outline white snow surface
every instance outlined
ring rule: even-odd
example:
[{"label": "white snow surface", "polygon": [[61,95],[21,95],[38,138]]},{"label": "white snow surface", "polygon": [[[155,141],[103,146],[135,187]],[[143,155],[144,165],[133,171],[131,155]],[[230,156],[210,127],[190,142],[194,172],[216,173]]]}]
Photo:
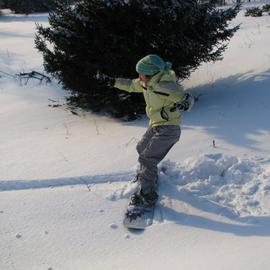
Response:
[{"label": "white snow surface", "polygon": [[270,129],[269,115],[270,85],[270,14],[259,18],[244,17],[243,9],[231,25],[241,24],[241,28],[232,39],[222,61],[204,64],[187,80],[183,82],[185,89],[200,97],[191,112],[184,114],[181,139],[159,166],[160,170],[159,201],[155,213],[154,224],[143,232],[129,231],[122,226],[123,214],[130,195],[137,187],[129,181],[135,176],[137,161],[136,145],[148,126],[146,118],[130,122],[116,120],[106,116],[68,109],[65,103],[66,92],[55,82],[45,85],[32,80],[27,83],[10,77],[1,71],[12,75],[20,72],[43,71],[41,55],[34,49],[35,22],[47,24],[47,13],[28,16],[9,14],[0,18],[0,239],[0,270],[32,270],[137,269],[234,270],[268,270],[270,266],[269,250],[270,246]]}]

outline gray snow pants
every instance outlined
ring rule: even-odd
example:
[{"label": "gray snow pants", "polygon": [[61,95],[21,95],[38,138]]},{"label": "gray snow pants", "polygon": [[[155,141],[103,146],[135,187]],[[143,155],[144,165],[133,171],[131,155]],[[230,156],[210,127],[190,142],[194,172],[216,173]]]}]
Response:
[{"label": "gray snow pants", "polygon": [[137,178],[139,182],[141,190],[145,193],[156,191],[157,186],[158,174],[158,170],[157,166],[159,162],[163,159],[172,147],[179,140],[181,132],[180,126],[172,125],[163,125],[151,128],[149,127],[144,135],[137,145],[136,149],[139,155],[138,161],[140,166],[137,172]]}]

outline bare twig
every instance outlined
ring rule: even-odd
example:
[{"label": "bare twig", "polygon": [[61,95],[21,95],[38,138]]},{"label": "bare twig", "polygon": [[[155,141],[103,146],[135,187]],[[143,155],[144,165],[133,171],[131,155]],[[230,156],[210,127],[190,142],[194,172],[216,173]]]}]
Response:
[{"label": "bare twig", "polygon": [[62,157],[63,157],[64,161],[68,162],[68,160],[61,151],[60,153]]},{"label": "bare twig", "polygon": [[79,115],[78,113],[74,111],[69,111],[74,115],[80,116]]},{"label": "bare twig", "polygon": [[61,107],[63,105],[59,104],[54,104],[52,105],[50,104],[47,106],[55,108],[57,107]]},{"label": "bare twig", "polygon": [[49,98],[48,100],[55,103],[59,103],[59,100],[57,101]]},{"label": "bare twig", "polygon": [[21,73],[15,75],[22,81],[23,80],[25,80],[25,86],[28,83],[29,79],[36,79],[40,81],[40,83],[45,82],[47,85],[47,83],[51,83],[51,79],[47,76],[41,73],[34,71],[30,71],[32,72],[25,73],[21,72]]},{"label": "bare twig", "polygon": [[91,192],[91,184],[88,184],[81,176],[80,179],[86,186],[89,192]]},{"label": "bare twig", "polygon": [[100,134],[98,127],[97,122],[98,121],[94,120],[95,128],[96,126],[97,135],[101,135]]},{"label": "bare twig", "polygon": [[63,124],[66,130],[66,138],[68,138],[70,134],[69,131],[68,127],[66,123]]}]

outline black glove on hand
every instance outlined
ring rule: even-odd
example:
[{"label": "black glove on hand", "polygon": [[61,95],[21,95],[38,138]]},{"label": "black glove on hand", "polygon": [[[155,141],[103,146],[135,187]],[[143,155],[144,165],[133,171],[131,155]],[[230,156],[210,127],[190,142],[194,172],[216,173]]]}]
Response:
[{"label": "black glove on hand", "polygon": [[177,110],[181,112],[189,111],[192,107],[194,103],[194,98],[188,93],[186,93],[184,99],[181,101],[176,103],[175,106],[169,111],[173,112]]},{"label": "black glove on hand", "polygon": [[110,87],[114,87],[115,82],[115,78],[109,76],[104,74],[97,74],[96,78],[97,78],[100,84],[105,85]]},{"label": "black glove on hand", "polygon": [[177,103],[176,106],[177,110],[182,111],[188,111],[189,107],[189,102],[186,100],[182,101],[181,103]]},{"label": "black glove on hand", "polygon": [[115,78],[111,77],[107,77],[104,81],[105,84],[110,87],[114,87],[115,82]]}]

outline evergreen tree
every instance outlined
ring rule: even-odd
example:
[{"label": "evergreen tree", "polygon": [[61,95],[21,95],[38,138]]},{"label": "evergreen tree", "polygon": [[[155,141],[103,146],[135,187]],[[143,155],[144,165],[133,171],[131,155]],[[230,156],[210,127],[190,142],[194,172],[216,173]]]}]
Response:
[{"label": "evergreen tree", "polygon": [[265,12],[270,12],[270,4],[264,4],[266,5],[262,6],[262,11]]},{"label": "evergreen tree", "polygon": [[0,0],[0,9],[3,9],[8,8],[7,1],[8,0]]},{"label": "evergreen tree", "polygon": [[46,6],[48,2],[52,2],[51,0],[43,1],[45,3],[43,4],[41,0],[24,0],[20,1],[14,0],[8,0],[7,3],[8,8],[9,8],[16,13],[29,14],[35,12],[43,12],[48,10],[48,8]]},{"label": "evergreen tree", "polygon": [[247,9],[245,13],[245,16],[260,17],[263,15],[263,10],[262,10],[258,7],[252,7],[254,8]]},{"label": "evergreen tree", "polygon": [[[6,7],[10,9],[16,13],[28,14],[38,12],[47,12],[51,10],[55,7],[55,0],[19,0],[21,1],[15,0],[2,0],[2,1]],[[61,2],[68,4],[69,4],[76,1],[61,0]]]},{"label": "evergreen tree", "polygon": [[144,103],[141,95],[120,92],[105,85],[99,78],[104,74],[114,77],[136,77],[135,65],[138,60],[148,54],[154,53],[173,63],[173,68],[180,79],[186,78],[203,62],[215,61],[222,58],[222,54],[226,48],[229,40],[237,30],[239,26],[229,28],[228,23],[236,16],[240,5],[224,10],[218,10],[210,3],[201,4],[196,0],[82,0],[72,7],[58,2],[57,7],[49,16],[50,27],[37,26],[36,47],[43,55],[45,69],[59,80],[67,90],[72,90],[73,98],[83,106],[88,106],[94,110],[107,110],[118,116],[127,115],[131,118],[144,111]]}]

